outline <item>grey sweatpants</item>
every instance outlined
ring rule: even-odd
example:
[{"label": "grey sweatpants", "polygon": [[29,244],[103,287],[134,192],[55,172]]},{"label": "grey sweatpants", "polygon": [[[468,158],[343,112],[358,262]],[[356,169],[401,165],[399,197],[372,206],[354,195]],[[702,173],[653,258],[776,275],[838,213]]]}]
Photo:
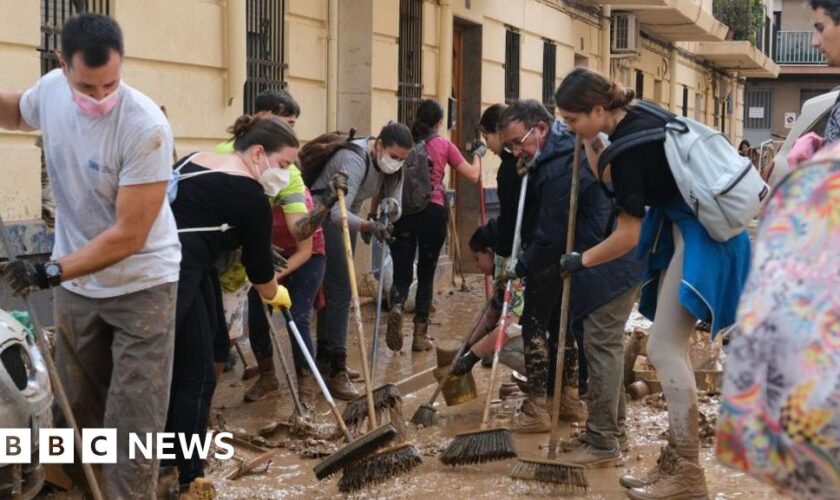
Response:
[{"label": "grey sweatpants", "polygon": [[[158,459],[144,459],[141,453],[132,461],[128,454],[128,434],[163,433],[166,421],[171,380],[174,342],[177,283],[161,285],[120,297],[101,299],[88,298],[57,286],[54,292],[54,305],[56,325],[56,367],[78,424],[82,428],[116,428],[118,432],[117,464],[104,464],[102,470],[105,497],[112,499],[154,499],[158,474]],[[68,425],[59,416],[59,427]],[[78,469],[70,474],[79,477]]]},{"label": "grey sweatpants", "polygon": [[680,302],[679,291],[683,275],[684,243],[678,227],[674,223],[673,228],[675,250],[670,264],[660,277],[656,313],[647,348],[648,357],[655,368],[668,406],[669,430],[669,440],[680,456],[696,463],[699,459],[698,410],[696,380],[689,356],[690,338],[697,320]]}]

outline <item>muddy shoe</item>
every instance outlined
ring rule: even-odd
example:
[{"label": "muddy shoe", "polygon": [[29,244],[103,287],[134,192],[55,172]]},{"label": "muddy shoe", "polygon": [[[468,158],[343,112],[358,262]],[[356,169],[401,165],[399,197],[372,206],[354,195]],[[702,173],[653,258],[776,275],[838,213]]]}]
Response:
[{"label": "muddy shoe", "polygon": [[353,368],[347,367],[346,366],[345,370],[348,375],[349,379],[353,382],[357,382],[361,380],[363,378],[360,372],[352,369]]},{"label": "muddy shoe", "polygon": [[662,448],[654,466],[642,476],[638,478],[628,475],[623,476],[618,480],[621,486],[628,489],[637,488],[642,488],[655,482],[661,478],[672,467],[673,463],[676,458],[676,454],[673,448],[669,445]]},{"label": "muddy shoe", "polygon": [[670,500],[705,499],[709,498],[703,470],[699,465],[690,462],[681,457],[676,457],[667,471],[656,481],[646,486],[639,488],[633,488],[626,491],[627,496],[634,500]]},{"label": "muddy shoe", "polygon": [[412,346],[412,351],[419,352],[431,350],[434,346],[432,339],[428,334],[428,323],[414,322],[414,332]]},{"label": "muddy shoe", "polygon": [[595,468],[618,467],[624,465],[624,459],[622,454],[618,448],[606,449],[595,448],[587,443],[580,442],[579,446],[567,451],[564,451],[557,456],[557,461],[578,465],[587,468]]},{"label": "muddy shoe", "polygon": [[213,500],[217,498],[215,487],[213,483],[210,479],[202,478],[196,478],[190,485],[187,491],[180,493],[179,500]]},{"label": "muddy shoe", "polygon": [[324,380],[332,396],[337,399],[348,401],[355,399],[361,396],[360,392],[351,381],[346,370],[342,370]]},{"label": "muddy shoe", "polygon": [[545,398],[532,398],[528,397],[523,403],[520,410],[511,420],[511,431],[515,433],[542,433],[550,430],[550,415],[547,409]]},{"label": "muddy shoe", "polygon": [[561,421],[572,422],[585,422],[588,414],[586,406],[584,402],[568,394],[564,393],[561,398],[559,418]]},{"label": "muddy shoe", "polygon": [[244,396],[244,400],[247,402],[253,402],[263,400],[279,390],[280,386],[273,372],[269,374],[261,373],[258,379],[251,388],[247,390]]},{"label": "muddy shoe", "polygon": [[300,402],[306,411],[310,413],[314,412],[316,405],[316,396],[319,390],[315,379],[310,372],[307,370],[298,375],[298,386]]},{"label": "muddy shoe", "polygon": [[402,326],[403,318],[403,309],[402,304],[397,304],[393,306],[388,315],[386,335],[386,344],[389,349],[395,352],[400,351],[403,346]]}]

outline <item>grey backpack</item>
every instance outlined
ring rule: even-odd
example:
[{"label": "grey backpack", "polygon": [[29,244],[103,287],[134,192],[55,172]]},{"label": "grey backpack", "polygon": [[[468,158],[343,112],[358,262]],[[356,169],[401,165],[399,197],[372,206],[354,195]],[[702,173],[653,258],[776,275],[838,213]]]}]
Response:
[{"label": "grey backpack", "polygon": [[433,189],[431,181],[431,171],[434,165],[428,155],[426,142],[436,136],[433,135],[414,144],[402,168],[403,174],[403,184],[401,204],[403,216],[418,213],[425,209],[431,197]]}]

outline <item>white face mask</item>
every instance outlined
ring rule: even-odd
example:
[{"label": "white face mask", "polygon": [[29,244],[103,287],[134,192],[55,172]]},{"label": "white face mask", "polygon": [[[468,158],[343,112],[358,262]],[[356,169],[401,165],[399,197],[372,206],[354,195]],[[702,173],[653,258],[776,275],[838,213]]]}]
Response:
[{"label": "white face mask", "polygon": [[277,196],[282,190],[288,187],[290,179],[290,173],[288,169],[279,168],[273,167],[269,164],[266,156],[263,156],[267,165],[266,170],[260,175],[259,180],[260,183],[263,187],[266,195],[273,198]]},{"label": "white face mask", "polygon": [[395,173],[400,170],[403,165],[404,161],[394,159],[385,153],[383,153],[379,158],[377,163],[381,171],[385,174],[391,174]]}]

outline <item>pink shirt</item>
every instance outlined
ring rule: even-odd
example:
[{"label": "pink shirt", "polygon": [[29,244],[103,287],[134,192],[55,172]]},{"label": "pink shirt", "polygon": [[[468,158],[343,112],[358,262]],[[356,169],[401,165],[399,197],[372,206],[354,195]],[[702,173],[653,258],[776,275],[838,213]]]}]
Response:
[{"label": "pink shirt", "polygon": [[447,164],[454,168],[466,162],[456,145],[447,139],[439,136],[435,136],[426,142],[426,147],[428,155],[433,164],[430,177],[433,188],[430,201],[444,207],[444,191],[443,180],[445,172],[445,168]]}]

